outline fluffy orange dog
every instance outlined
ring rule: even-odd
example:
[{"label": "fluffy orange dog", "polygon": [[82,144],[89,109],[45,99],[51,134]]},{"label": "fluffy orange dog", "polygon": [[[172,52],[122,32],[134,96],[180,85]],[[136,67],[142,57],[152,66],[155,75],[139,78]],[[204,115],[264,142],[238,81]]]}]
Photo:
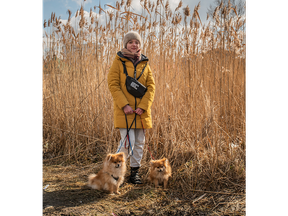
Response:
[{"label": "fluffy orange dog", "polygon": [[169,159],[163,158],[163,159],[157,160],[151,160],[150,165],[150,176],[149,174],[148,180],[152,183],[154,183],[155,187],[157,187],[159,183],[160,184],[164,183],[164,189],[166,189],[167,188],[168,178],[171,176],[172,172],[170,164],[168,160]]},{"label": "fluffy orange dog", "polygon": [[120,185],[122,184],[124,180],[124,176],[126,172],[125,155],[122,151],[121,153],[113,154],[108,154],[105,159],[103,169],[100,170],[97,174],[93,174],[89,176],[88,181],[88,186],[89,186],[94,189],[107,191],[111,194],[116,193],[116,194],[120,194],[118,190]]}]

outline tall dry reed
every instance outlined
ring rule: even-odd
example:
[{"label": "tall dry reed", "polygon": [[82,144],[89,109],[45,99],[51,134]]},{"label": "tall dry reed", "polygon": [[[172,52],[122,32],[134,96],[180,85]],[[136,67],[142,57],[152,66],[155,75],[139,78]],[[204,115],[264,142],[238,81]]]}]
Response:
[{"label": "tall dry reed", "polygon": [[[116,54],[122,47],[122,38],[128,30],[137,30],[143,39],[142,51],[149,59],[156,85],[155,99],[152,108],[153,128],[146,132],[146,142],[150,147],[155,158],[167,157],[171,162],[174,173],[172,180],[184,191],[197,188],[215,190],[230,186],[241,189],[245,180],[245,18],[231,15],[235,9],[220,4],[204,26],[199,16],[200,3],[192,10],[188,7],[183,7],[182,0],[174,11],[171,10],[168,2],[157,0],[156,4],[146,0],[139,1],[143,8],[141,14],[135,14],[131,8],[131,1],[122,1],[112,5],[105,5],[110,11],[104,10],[101,5],[91,8],[88,18],[82,6],[76,14],[80,19],[72,23],[70,10],[68,20],[65,24],[52,13],[51,18],[44,22],[46,51],[43,56],[43,141],[44,161],[54,161],[72,163],[95,162],[101,160],[106,153],[116,151],[121,136],[113,125],[113,101],[107,85],[107,73]],[[147,172],[150,155],[146,147],[143,162],[143,169]],[[104,26],[99,18],[104,14]],[[76,23],[76,28],[71,26]]]}]

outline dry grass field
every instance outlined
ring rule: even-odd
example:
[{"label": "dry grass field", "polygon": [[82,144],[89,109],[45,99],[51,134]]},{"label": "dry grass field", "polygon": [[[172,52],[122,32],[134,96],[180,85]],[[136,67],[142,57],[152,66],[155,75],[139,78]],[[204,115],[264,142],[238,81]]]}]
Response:
[{"label": "dry grass field", "polygon": [[[245,215],[245,151],[246,147],[245,134],[245,59],[245,16],[240,16],[230,2],[218,4],[212,16],[207,17],[207,21],[201,20],[198,13],[201,2],[193,9],[183,6],[181,0],[174,12],[170,9],[168,1],[158,0],[155,4],[145,0],[140,1],[143,9],[141,14],[135,14],[131,8],[131,0],[122,1],[112,5],[105,5],[110,10],[104,10],[100,5],[93,7],[89,14],[81,7],[75,17],[71,18],[72,13],[68,10],[68,21],[63,21],[52,13],[50,19],[44,22],[45,36],[43,40],[43,131],[43,186],[50,184],[43,194],[43,207],[45,215],[109,215],[113,213],[118,215]],[[148,57],[156,85],[155,99],[152,107],[153,129],[146,131],[146,142],[155,158],[167,157],[171,164],[173,173],[168,190],[155,190],[146,184],[140,188],[125,183],[120,190],[121,196],[110,196],[98,191],[87,189],[85,185],[88,175],[96,172],[100,169],[104,156],[108,153],[116,151],[121,136],[113,125],[113,101],[107,85],[107,73],[116,54],[122,47],[122,37],[129,30],[137,30],[143,39],[142,53]],[[142,176],[146,180],[150,157],[146,146],[141,169]],[[104,25],[100,20],[100,15],[105,18]]]},{"label": "dry grass field", "polygon": [[[201,215],[245,215],[246,208],[245,205],[245,194],[242,192],[235,193],[235,188],[227,188],[221,191],[212,191],[190,190],[185,193],[181,190],[177,189],[177,182],[172,182],[169,186],[169,190],[155,189],[145,182],[144,186],[136,186],[126,183],[120,188],[121,195],[111,195],[95,190],[89,189],[86,185],[88,174],[98,170],[98,166],[93,164],[83,166],[78,166],[74,165],[66,166],[55,165],[51,166],[44,166],[43,182],[44,186],[49,185],[43,192],[43,215],[101,215],[110,216],[114,214],[118,216],[131,215]],[[144,169],[142,175],[146,174]]]}]

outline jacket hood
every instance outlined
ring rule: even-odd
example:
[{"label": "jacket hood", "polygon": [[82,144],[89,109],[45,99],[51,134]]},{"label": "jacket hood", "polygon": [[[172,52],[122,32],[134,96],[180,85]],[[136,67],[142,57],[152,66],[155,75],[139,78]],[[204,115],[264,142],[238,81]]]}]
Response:
[{"label": "jacket hood", "polygon": [[[129,60],[129,58],[124,56],[121,51],[118,51],[117,56],[121,57],[119,58],[124,58],[128,60]],[[149,61],[149,60],[145,55],[141,54],[141,60],[139,61]]]}]

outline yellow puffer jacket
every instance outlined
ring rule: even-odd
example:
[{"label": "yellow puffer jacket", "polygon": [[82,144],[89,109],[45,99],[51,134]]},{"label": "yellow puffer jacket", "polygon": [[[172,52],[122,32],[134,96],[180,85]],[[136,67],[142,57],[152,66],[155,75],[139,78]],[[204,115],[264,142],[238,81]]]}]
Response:
[{"label": "yellow puffer jacket", "polygon": [[[136,98],[136,107],[135,104],[135,97],[128,93],[125,82],[126,82],[126,76],[124,73],[123,63],[119,60],[125,61],[126,66],[128,75],[134,78],[134,70],[135,68],[132,62],[119,51],[116,56],[108,74],[108,86],[113,98],[114,102],[114,124],[115,128],[126,128],[126,124],[125,115],[123,108],[125,105],[129,104],[133,110],[140,108],[144,110],[144,112],[141,116],[137,115],[136,120],[136,128],[142,128],[141,118],[145,129],[152,128],[151,107],[152,103],[154,99],[155,88],[155,84],[150,67],[148,63],[142,75],[138,81],[145,86],[146,86],[147,90],[145,94],[142,98]],[[136,77],[138,78],[147,62],[148,58],[142,54],[140,62],[137,63],[136,68]],[[132,124],[132,122],[135,117],[135,113],[131,114],[132,115],[127,115],[128,127]],[[135,122],[134,122],[131,128],[135,128]]]}]

